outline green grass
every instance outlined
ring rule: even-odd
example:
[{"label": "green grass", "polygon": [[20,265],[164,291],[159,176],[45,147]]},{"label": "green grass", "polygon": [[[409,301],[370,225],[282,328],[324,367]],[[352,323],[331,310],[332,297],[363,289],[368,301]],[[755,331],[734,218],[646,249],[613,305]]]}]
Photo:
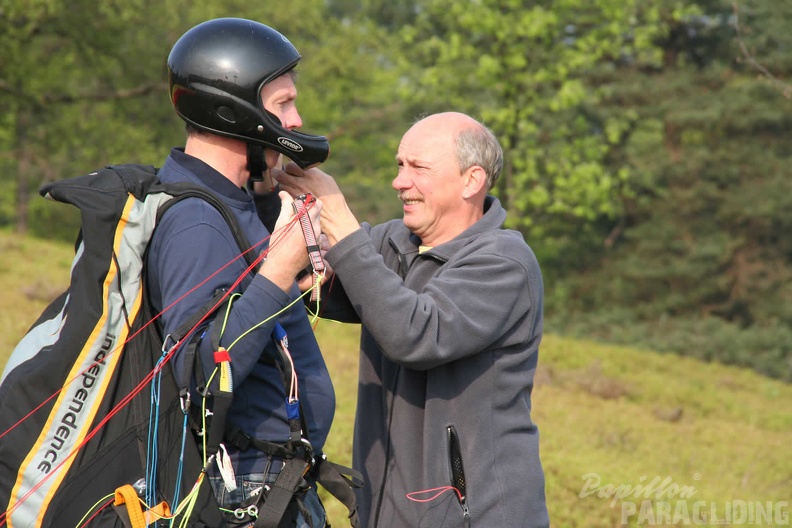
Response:
[{"label": "green grass", "polygon": [[[547,496],[553,527],[620,527],[623,509],[634,503],[639,511],[643,497],[614,497],[614,491],[666,480],[666,485],[648,494],[653,505],[642,520],[637,513],[626,520],[632,526],[685,525],[683,516],[674,521],[673,512],[683,504],[688,510],[688,525],[716,526],[713,520],[702,523],[692,513],[698,500],[723,520],[727,506],[777,504],[792,499],[792,386],[744,370],[675,356],[546,335],[542,346],[533,399],[533,417],[541,430],[541,453],[547,481]],[[71,246],[15,237],[0,231],[0,286],[5,294],[0,297],[0,364],[49,300],[65,287],[72,254]],[[330,460],[350,464],[357,370],[358,326],[319,321],[315,329],[335,384],[338,407],[326,450]],[[343,505],[324,496],[332,524],[337,527],[348,526]],[[681,500],[679,490],[696,494]],[[663,516],[664,503],[670,504],[670,514]],[[777,525],[762,518],[761,526]],[[788,503],[779,513],[789,514]]]}]

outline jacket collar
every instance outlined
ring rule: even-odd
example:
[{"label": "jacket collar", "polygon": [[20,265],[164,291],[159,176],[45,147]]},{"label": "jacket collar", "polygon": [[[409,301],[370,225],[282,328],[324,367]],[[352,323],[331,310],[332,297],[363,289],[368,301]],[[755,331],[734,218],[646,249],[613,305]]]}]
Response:
[{"label": "jacket collar", "polygon": [[252,196],[244,189],[237,187],[234,183],[208,164],[201,160],[185,153],[183,148],[173,148],[169,157],[166,161],[166,165],[174,164],[188,172],[190,177],[195,183],[199,183],[207,187],[216,193],[237,201],[245,203],[252,203]]}]

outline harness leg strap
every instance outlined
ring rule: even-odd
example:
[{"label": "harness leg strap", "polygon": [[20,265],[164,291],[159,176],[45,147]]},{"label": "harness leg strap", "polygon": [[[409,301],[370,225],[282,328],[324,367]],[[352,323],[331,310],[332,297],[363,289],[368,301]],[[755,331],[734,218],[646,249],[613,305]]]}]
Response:
[{"label": "harness leg strap", "polygon": [[316,457],[316,466],[313,473],[317,482],[325,488],[329,493],[346,506],[349,513],[348,517],[352,528],[360,528],[360,523],[356,499],[353,488],[361,488],[364,484],[363,479],[361,474],[355,470],[328,461],[323,453]]},{"label": "harness leg strap", "polygon": [[257,528],[277,528],[290,502],[303,479],[304,474],[309,467],[309,463],[298,458],[292,458],[287,460],[285,465],[279,474],[271,489],[268,493],[262,508],[260,509],[258,518],[253,527]]}]

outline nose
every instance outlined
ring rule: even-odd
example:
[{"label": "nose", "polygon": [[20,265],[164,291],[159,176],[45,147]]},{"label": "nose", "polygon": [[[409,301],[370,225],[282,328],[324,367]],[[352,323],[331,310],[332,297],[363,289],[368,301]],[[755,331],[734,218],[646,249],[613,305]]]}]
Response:
[{"label": "nose", "polygon": [[402,191],[412,187],[413,184],[411,179],[408,175],[406,170],[402,167],[400,167],[397,175],[392,182],[392,187],[398,191]]},{"label": "nose", "polygon": [[296,106],[292,106],[283,116],[283,127],[289,129],[301,128],[303,123]]}]

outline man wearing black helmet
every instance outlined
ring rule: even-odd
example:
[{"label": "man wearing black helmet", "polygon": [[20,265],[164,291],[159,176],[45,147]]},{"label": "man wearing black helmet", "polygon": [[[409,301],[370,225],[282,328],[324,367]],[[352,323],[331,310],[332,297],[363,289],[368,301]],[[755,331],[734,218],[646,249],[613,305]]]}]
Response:
[{"label": "man wearing black helmet", "polygon": [[[312,454],[321,450],[330,428],[335,408],[334,390],[302,303],[293,303],[300,295],[294,278],[309,262],[304,238],[298,227],[283,229],[292,217],[291,198],[284,192],[274,198],[275,231],[280,233],[257,275],[245,274],[246,263],[237,257],[240,251],[228,225],[214,208],[198,198],[183,200],[165,212],[154,234],[148,255],[149,285],[155,308],[166,310],[159,321],[166,336],[222,288],[233,288],[239,294],[227,313],[211,322],[198,337],[197,356],[208,381],[215,367],[210,336],[220,332],[220,346],[228,349],[233,378],[233,399],[228,414],[224,445],[207,471],[220,506],[228,512],[229,526],[251,526],[267,501],[260,501],[287,467],[283,445],[293,437],[293,412],[286,413],[287,389],[277,366],[279,355],[273,335],[277,323],[286,332],[298,381],[303,428],[296,457],[312,463]],[[303,124],[297,109],[293,69],[301,58],[294,46],[276,30],[254,21],[228,18],[207,21],[186,32],[174,45],[168,59],[170,98],[177,113],[187,124],[186,147],[173,149],[158,175],[167,183],[186,182],[209,188],[232,209],[248,240],[255,244],[270,235],[258,216],[250,182],[260,180],[283,153],[303,168],[323,162],[329,153],[327,139],[294,131]],[[280,526],[325,526],[325,514],[309,473],[296,501],[290,502]],[[318,233],[319,202],[308,213]],[[174,358],[174,370],[181,373],[185,362],[184,353]],[[237,287],[233,286],[240,275],[245,277]],[[202,397],[197,391],[193,395],[194,403]]]}]

